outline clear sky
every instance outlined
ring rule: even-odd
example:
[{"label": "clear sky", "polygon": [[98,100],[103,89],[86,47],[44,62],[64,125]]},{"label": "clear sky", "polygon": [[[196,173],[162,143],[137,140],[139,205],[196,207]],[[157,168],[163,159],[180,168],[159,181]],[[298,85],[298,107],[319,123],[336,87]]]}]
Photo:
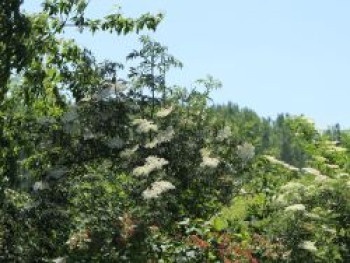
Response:
[{"label": "clear sky", "polygon": [[[174,70],[170,77],[171,83],[189,86],[194,80],[210,74],[221,80],[224,85],[222,89],[214,93],[213,98],[219,103],[230,101],[255,110],[259,115],[275,117],[277,113],[304,114],[314,119],[318,127],[322,128],[339,122],[343,128],[350,128],[350,0],[219,0],[215,1],[183,0],[131,0],[125,1],[103,0],[90,0],[89,16],[99,17],[111,13],[115,4],[120,4],[125,15],[136,16],[145,12],[163,11],[167,16],[156,32],[149,35],[169,47],[169,51],[183,62],[185,66],[182,70]],[[126,54],[139,46],[136,36],[120,37],[108,34],[80,35],[71,30],[67,30],[66,36],[76,40],[93,51],[99,60],[107,59],[125,62]],[[35,11],[41,0],[24,0],[24,6],[27,11]]]}]

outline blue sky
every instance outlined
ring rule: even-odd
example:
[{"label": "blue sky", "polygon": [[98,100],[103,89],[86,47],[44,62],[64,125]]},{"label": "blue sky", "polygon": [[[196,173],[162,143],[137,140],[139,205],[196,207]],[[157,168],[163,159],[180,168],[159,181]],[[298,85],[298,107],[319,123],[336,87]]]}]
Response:
[{"label": "blue sky", "polygon": [[[169,51],[183,62],[185,66],[182,70],[174,70],[169,77],[171,83],[188,86],[195,80],[209,74],[223,81],[223,88],[212,95],[217,103],[231,101],[255,110],[259,115],[275,117],[277,113],[304,114],[314,119],[318,127],[322,128],[339,122],[343,128],[350,128],[350,54],[350,1],[346,0],[238,0],[198,1],[192,0],[132,0],[124,1],[102,0],[91,0],[89,16],[99,17],[113,12],[113,5],[120,4],[124,13],[133,17],[146,12],[163,11],[167,16],[156,32],[149,35],[169,47]],[[75,38],[78,42],[92,50],[99,60],[107,59],[125,62],[126,54],[139,46],[136,35],[123,37],[101,33],[95,35],[85,34],[81,35],[72,30],[67,30],[66,37]],[[36,10],[41,0],[25,0],[24,8],[29,11]]]}]

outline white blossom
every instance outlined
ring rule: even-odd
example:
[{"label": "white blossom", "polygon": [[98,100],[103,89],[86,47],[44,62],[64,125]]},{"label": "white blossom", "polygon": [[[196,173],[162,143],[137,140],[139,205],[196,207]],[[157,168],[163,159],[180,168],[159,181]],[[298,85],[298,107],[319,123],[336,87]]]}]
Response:
[{"label": "white blossom", "polygon": [[200,165],[200,167],[203,167],[216,168],[220,162],[220,160],[216,158],[213,158],[204,156]]},{"label": "white blossom", "polygon": [[60,257],[52,260],[53,262],[54,263],[66,263],[67,261],[66,262],[66,257]]},{"label": "white blossom", "polygon": [[291,171],[297,171],[295,172],[299,171],[299,168],[296,167],[284,162],[279,160],[272,156],[268,155],[264,155],[264,159],[265,157],[270,163],[274,164],[279,165]]},{"label": "white blossom", "polygon": [[282,186],[281,189],[281,190],[289,192],[292,191],[298,191],[306,189],[304,188],[306,187],[302,184],[298,182],[288,182],[287,184]]},{"label": "white blossom", "polygon": [[152,122],[145,119],[136,119],[131,123],[136,126],[137,126],[136,131],[141,134],[143,133],[147,133],[151,131],[157,131],[158,129],[157,125]]},{"label": "white blossom", "polygon": [[314,159],[317,161],[322,162],[326,162],[327,160],[328,159],[322,156],[314,156]]},{"label": "white blossom", "polygon": [[89,128],[85,128],[84,131],[83,136],[84,140],[91,140],[95,138],[95,136]]},{"label": "white blossom", "polygon": [[175,189],[175,187],[171,182],[165,181],[157,181],[153,183],[152,183],[151,187],[150,187],[143,191],[142,195],[144,199],[148,200],[151,199],[157,198],[162,194],[170,190]]},{"label": "white blossom", "polygon": [[285,208],[285,211],[290,211],[294,212],[299,211],[305,211],[306,208],[305,207],[303,204],[295,204],[290,206],[289,206]]},{"label": "white blossom", "polygon": [[328,176],[320,174],[321,175],[316,175],[314,179],[316,182],[322,182],[327,180],[330,178]]},{"label": "white blossom", "polygon": [[136,176],[146,176],[150,174],[151,172],[162,169],[162,167],[168,164],[168,161],[163,158],[159,158],[155,156],[150,156],[146,158],[146,163],[142,166],[137,167],[133,170],[133,174]]},{"label": "white blossom", "polygon": [[200,167],[205,168],[205,167],[212,168],[216,168],[220,162],[221,161],[217,158],[210,157],[210,150],[203,148],[202,150],[201,148],[202,161],[200,165]]},{"label": "white blossom", "polygon": [[49,186],[47,182],[39,181],[37,182],[35,182],[33,186],[33,189],[35,192],[47,189],[49,188]]},{"label": "white blossom", "polygon": [[223,129],[219,130],[216,138],[219,141],[224,141],[224,140],[229,138],[232,134],[231,128],[229,126],[225,126]]},{"label": "white blossom", "polygon": [[331,169],[339,169],[339,165],[333,164],[326,164],[327,167]]},{"label": "white blossom", "polygon": [[134,146],[133,148],[129,149],[129,148],[124,150],[120,153],[120,157],[124,159],[128,159],[128,158],[132,157],[133,154],[139,149],[139,145]]},{"label": "white blossom", "polygon": [[255,147],[249,143],[247,143],[245,142],[244,144],[237,146],[237,153],[239,158],[246,162],[254,158],[255,154]]},{"label": "white blossom", "polygon": [[317,251],[317,247],[315,246],[315,242],[309,241],[303,241],[299,246],[299,248],[312,252],[316,252]]},{"label": "white blossom", "polygon": [[160,118],[163,118],[167,116],[173,111],[173,107],[168,107],[170,108],[164,108],[160,110],[156,113],[156,116]]},{"label": "white blossom", "polygon": [[320,171],[319,171],[316,169],[309,167],[304,167],[306,168],[302,168],[301,171],[304,173],[314,175],[316,176],[321,175]]},{"label": "white blossom", "polygon": [[329,147],[328,145],[328,150],[331,152],[346,152],[347,150],[346,148],[332,145],[330,145]]},{"label": "white blossom", "polygon": [[145,145],[146,148],[154,148],[159,145],[165,142],[167,142],[171,141],[175,133],[175,132],[172,126],[170,126],[164,131],[160,131],[154,139],[150,142]]}]

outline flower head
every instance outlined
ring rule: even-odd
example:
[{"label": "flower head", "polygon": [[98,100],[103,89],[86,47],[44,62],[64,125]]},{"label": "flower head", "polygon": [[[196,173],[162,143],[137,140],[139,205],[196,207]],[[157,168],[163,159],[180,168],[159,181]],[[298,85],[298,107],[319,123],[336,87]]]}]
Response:
[{"label": "flower head", "polygon": [[142,195],[145,200],[153,199],[157,198],[162,194],[170,190],[175,189],[175,186],[171,183],[167,181],[157,181],[153,183],[152,183],[151,187],[150,187],[143,191]]},{"label": "flower head", "polygon": [[146,144],[145,147],[148,148],[154,148],[159,145],[165,142],[167,142],[171,141],[175,133],[175,132],[172,126],[170,126],[164,131],[160,131],[155,138],[151,142]]},{"label": "flower head", "polygon": [[237,153],[239,158],[243,160],[242,161],[246,162],[252,159],[255,155],[255,147],[249,143],[247,143],[245,142],[244,144],[237,146]]},{"label": "flower head", "polygon": [[309,241],[303,241],[299,246],[299,248],[312,252],[316,252],[317,251],[317,247],[315,246],[315,242]]},{"label": "flower head", "polygon": [[232,134],[231,128],[229,126],[225,126],[223,129],[219,130],[216,138],[219,141],[223,141],[231,136]]},{"label": "flower head", "polygon": [[170,108],[164,108],[160,110],[156,113],[156,116],[160,118],[163,118],[167,116],[173,111],[173,107],[168,107]]},{"label": "flower head", "polygon": [[158,129],[157,125],[152,122],[145,119],[136,119],[131,123],[136,126],[137,126],[136,131],[141,134],[143,133],[147,133],[151,131],[157,131]]},{"label": "flower head", "polygon": [[125,149],[120,153],[120,157],[124,159],[127,159],[131,157],[139,148],[139,146],[137,145],[132,148],[129,148]]},{"label": "flower head", "polygon": [[295,204],[290,206],[289,206],[285,208],[285,211],[289,211],[293,212],[300,211],[305,211],[306,209],[304,205],[302,204]]},{"label": "flower head", "polygon": [[204,148],[200,150],[200,152],[202,156],[202,161],[200,165],[200,167],[204,168],[205,167],[212,168],[216,168],[220,162],[221,161],[217,158],[214,158],[210,157],[210,151],[208,149]]},{"label": "flower head", "polygon": [[136,176],[146,176],[150,174],[150,173],[154,171],[159,170],[164,166],[168,164],[168,161],[163,158],[159,158],[155,156],[150,156],[146,158],[146,161],[144,165],[142,166],[137,167],[133,170],[133,174]]}]

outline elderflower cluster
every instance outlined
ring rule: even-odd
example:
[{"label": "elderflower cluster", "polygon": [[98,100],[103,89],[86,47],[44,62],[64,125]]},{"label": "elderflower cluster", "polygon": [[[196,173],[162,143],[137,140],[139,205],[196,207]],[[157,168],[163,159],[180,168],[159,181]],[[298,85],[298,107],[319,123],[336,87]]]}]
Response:
[{"label": "elderflower cluster", "polygon": [[298,182],[288,182],[287,184],[281,187],[281,190],[288,192],[295,191],[293,192],[303,190],[305,189],[305,186],[302,184]]},{"label": "elderflower cluster", "polygon": [[160,131],[157,135],[151,142],[146,144],[145,147],[148,148],[154,148],[159,145],[165,142],[167,142],[171,141],[175,133],[175,132],[172,126],[170,126],[164,131]]},{"label": "elderflower cluster", "polygon": [[202,157],[202,161],[200,165],[200,167],[204,168],[206,167],[211,168],[215,168],[219,165],[220,161],[218,158],[214,158],[209,156],[210,155],[210,151],[206,149],[202,149],[201,152]]},{"label": "elderflower cluster", "polygon": [[327,167],[331,169],[339,169],[340,168],[339,165],[333,164],[326,164]]},{"label": "elderflower cluster", "polygon": [[299,168],[296,167],[284,162],[279,160],[272,156],[268,155],[264,155],[265,159],[267,159],[270,163],[274,164],[279,165],[291,171],[299,171]]},{"label": "elderflower cluster", "polygon": [[142,166],[137,167],[133,170],[133,174],[136,176],[146,176],[150,174],[151,172],[162,169],[162,167],[168,164],[168,161],[163,158],[159,158],[155,156],[150,156],[146,158],[146,163]]},{"label": "elderflower cluster", "polygon": [[157,125],[152,122],[145,119],[136,119],[131,123],[136,126],[137,126],[136,131],[141,134],[143,133],[147,133],[151,131],[157,131],[158,129]]},{"label": "elderflower cluster", "polygon": [[247,162],[254,158],[255,154],[255,148],[252,144],[248,143],[245,142],[244,144],[237,146],[237,154],[240,159],[245,162]]},{"label": "elderflower cluster", "polygon": [[302,204],[296,204],[289,206],[285,208],[285,211],[288,212],[288,211],[295,212],[299,211],[302,212],[306,210],[305,206]]},{"label": "elderflower cluster", "polygon": [[39,181],[37,182],[35,182],[33,186],[33,191],[38,192],[36,191],[41,191],[47,189],[49,189],[49,186],[47,182]]},{"label": "elderflower cluster", "polygon": [[85,128],[83,134],[83,139],[86,140],[92,140],[96,137],[95,136],[92,131],[88,128]]},{"label": "elderflower cluster", "polygon": [[282,193],[276,196],[275,197],[275,203],[279,206],[286,206],[292,203],[293,204],[298,203],[302,201],[302,196],[306,193],[306,189],[307,190],[305,186],[298,182],[290,182],[280,188]]},{"label": "elderflower cluster", "polygon": [[157,117],[162,118],[166,117],[173,111],[173,107],[168,107],[170,108],[164,108],[158,111],[156,114]]},{"label": "elderflower cluster", "polygon": [[216,138],[219,141],[224,141],[224,140],[229,138],[230,136],[231,138],[232,133],[231,128],[229,126],[225,126],[223,129],[219,130]]},{"label": "elderflower cluster", "polygon": [[309,241],[303,241],[300,245],[299,243],[299,248],[306,250],[310,252],[315,252],[317,251],[317,247],[315,246],[315,242]]},{"label": "elderflower cluster", "polygon": [[327,148],[328,151],[333,152],[346,152],[347,150],[346,148],[338,146],[333,145],[329,145]]},{"label": "elderflower cluster", "polygon": [[309,174],[317,176],[321,175],[320,171],[316,169],[308,167],[304,167],[306,168],[302,168],[301,171],[306,174]]},{"label": "elderflower cluster", "polygon": [[128,148],[124,150],[120,153],[120,157],[124,159],[127,159],[133,156],[134,153],[139,149],[139,145],[138,145],[134,146],[135,147],[128,149],[130,148]]},{"label": "elderflower cluster", "polygon": [[153,199],[157,198],[162,194],[170,190],[175,189],[175,186],[171,183],[167,181],[157,181],[153,183],[152,183],[151,187],[150,187],[143,191],[142,195],[145,200]]}]

